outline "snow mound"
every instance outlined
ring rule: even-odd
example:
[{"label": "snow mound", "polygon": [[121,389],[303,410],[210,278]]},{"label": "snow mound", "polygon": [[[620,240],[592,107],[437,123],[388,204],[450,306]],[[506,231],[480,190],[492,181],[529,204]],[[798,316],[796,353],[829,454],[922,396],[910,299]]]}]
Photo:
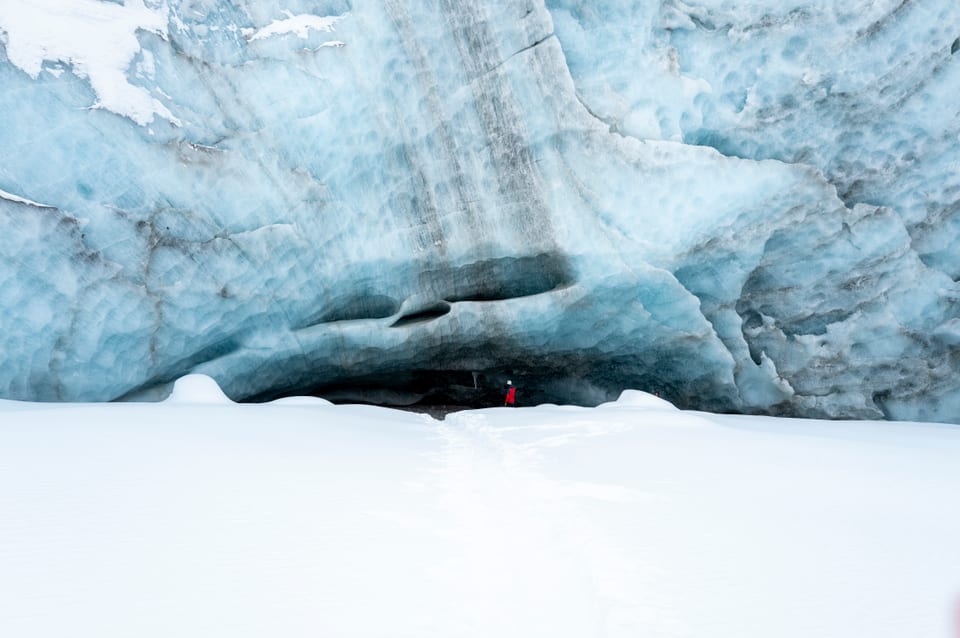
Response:
[{"label": "snow mound", "polygon": [[217,404],[234,403],[225,394],[214,379],[204,374],[189,374],[177,380],[170,395],[164,403],[199,404]]},{"label": "snow mound", "polygon": [[675,405],[665,400],[649,393],[637,390],[624,390],[615,402],[606,403],[599,407],[622,407],[678,410]]}]

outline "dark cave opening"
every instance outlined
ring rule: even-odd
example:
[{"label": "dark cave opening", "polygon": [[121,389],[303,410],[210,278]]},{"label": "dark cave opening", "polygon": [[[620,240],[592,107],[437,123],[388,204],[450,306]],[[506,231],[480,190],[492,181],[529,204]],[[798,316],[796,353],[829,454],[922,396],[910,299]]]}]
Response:
[{"label": "dark cave opening", "polygon": [[321,397],[337,404],[363,404],[429,413],[437,418],[454,411],[504,406],[506,380],[511,380],[516,390],[516,407],[529,407],[546,404],[592,407],[617,399],[623,390],[634,389],[655,393],[681,407],[690,407],[696,404],[687,388],[647,369],[638,368],[636,358],[592,360],[577,356],[561,358],[518,358],[499,366],[479,366],[475,369],[452,366],[440,369],[380,370],[375,373],[349,376],[340,375],[308,387],[281,389],[246,400],[254,402],[264,402],[287,396],[304,395]]}]

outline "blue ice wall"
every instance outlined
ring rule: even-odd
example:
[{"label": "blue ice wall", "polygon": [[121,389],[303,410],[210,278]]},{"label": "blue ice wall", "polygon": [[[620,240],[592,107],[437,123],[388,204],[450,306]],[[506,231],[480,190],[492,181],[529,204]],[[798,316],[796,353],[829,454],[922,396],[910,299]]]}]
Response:
[{"label": "blue ice wall", "polygon": [[[629,386],[655,390],[688,407],[811,416],[960,420],[958,286],[958,114],[960,10],[953,2],[634,2],[395,0],[372,3],[279,0],[247,3],[78,0],[61,36],[31,28],[46,5],[13,0],[0,10],[0,345],[0,397],[39,400],[103,400],[154,396],[189,371],[211,374],[234,399],[256,399],[309,390],[339,398],[407,403],[426,398],[482,403],[508,375],[525,386],[530,401],[595,403]],[[52,33],[63,16],[45,15]]]}]

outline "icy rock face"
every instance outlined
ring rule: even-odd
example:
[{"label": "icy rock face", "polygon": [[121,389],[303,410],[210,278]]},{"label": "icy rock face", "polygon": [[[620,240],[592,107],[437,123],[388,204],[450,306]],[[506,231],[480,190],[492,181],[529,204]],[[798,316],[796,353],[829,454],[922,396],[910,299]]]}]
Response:
[{"label": "icy rock face", "polygon": [[173,380],[189,372],[211,375],[232,399],[268,399],[313,391],[331,398],[406,403],[427,399],[472,403],[495,402],[506,375],[520,385],[520,401],[600,403],[628,387],[655,389],[681,407],[838,417],[959,420],[957,225],[957,74],[951,34],[960,35],[960,12],[952,2],[775,3],[491,2],[389,0],[382,3],[270,1],[252,3],[77,0],[67,18],[54,0],[9,0],[0,7],[0,225],[1,397],[37,400],[97,400],[162,396]]}]

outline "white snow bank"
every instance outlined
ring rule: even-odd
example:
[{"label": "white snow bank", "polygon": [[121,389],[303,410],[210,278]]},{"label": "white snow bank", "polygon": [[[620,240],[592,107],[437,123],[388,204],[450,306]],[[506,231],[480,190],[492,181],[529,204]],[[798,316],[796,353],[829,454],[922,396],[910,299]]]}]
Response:
[{"label": "white snow bank", "polygon": [[229,404],[234,403],[225,394],[214,379],[206,375],[200,374],[189,374],[177,380],[170,395],[164,402],[169,403],[196,404]]},{"label": "white snow bank", "polygon": [[145,90],[128,83],[126,73],[136,55],[142,49],[136,35],[139,29],[167,36],[167,9],[165,3],[153,8],[146,6],[142,0],[128,0],[123,4],[93,0],[3,0],[0,4],[0,31],[6,33],[6,51],[9,61],[36,79],[45,61],[61,61],[70,65],[77,76],[88,79],[99,100],[94,106],[128,117],[141,125],[146,125],[157,115],[175,124],[181,124],[164,105]]},{"label": "white snow bank", "polygon": [[300,39],[307,39],[310,30],[333,32],[335,24],[343,19],[344,15],[334,16],[319,16],[306,14],[300,15],[294,15],[288,11],[283,12],[289,17],[285,19],[272,21],[271,24],[258,30],[249,37],[250,42],[288,33],[295,33]]}]

